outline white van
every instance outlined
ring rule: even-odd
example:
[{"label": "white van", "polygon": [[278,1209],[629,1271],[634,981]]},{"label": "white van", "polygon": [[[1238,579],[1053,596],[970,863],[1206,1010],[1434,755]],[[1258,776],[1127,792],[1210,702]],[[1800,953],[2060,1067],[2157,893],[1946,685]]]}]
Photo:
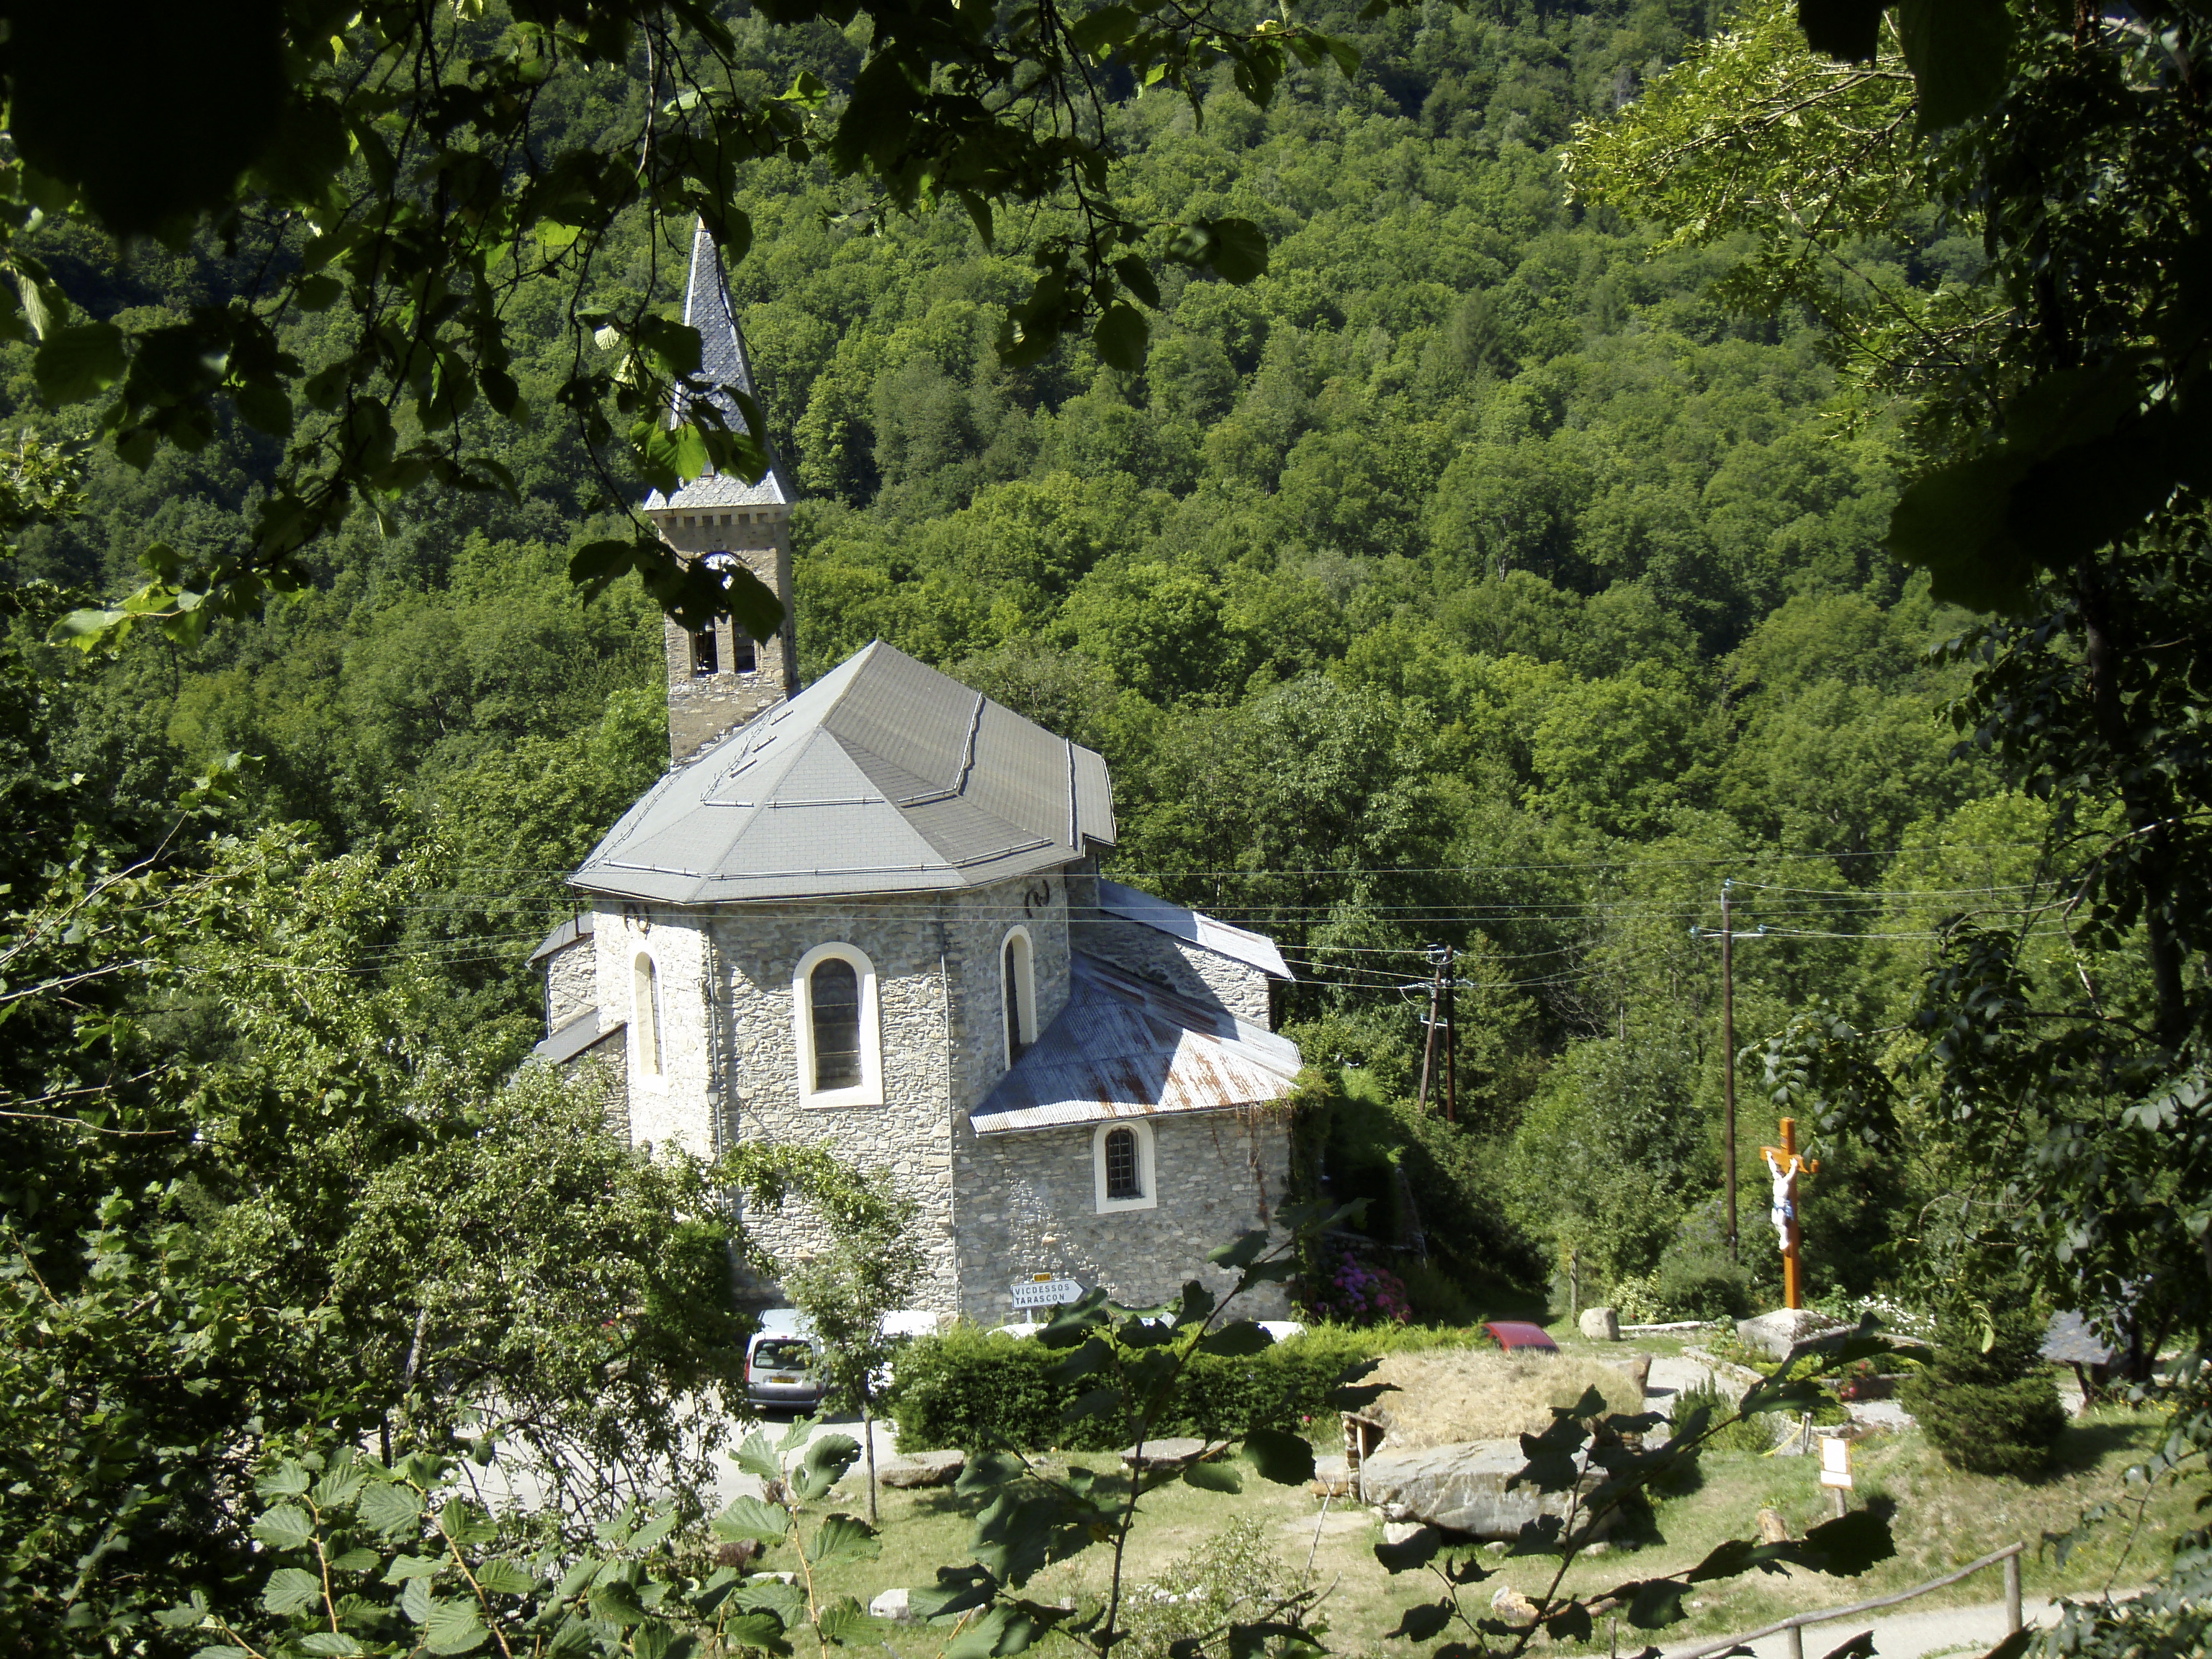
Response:
[{"label": "white van", "polygon": [[756,1404],[810,1410],[821,1404],[824,1393],[811,1322],[797,1309],[769,1309],[761,1316],[761,1328],[748,1341],[744,1377],[748,1398]]}]

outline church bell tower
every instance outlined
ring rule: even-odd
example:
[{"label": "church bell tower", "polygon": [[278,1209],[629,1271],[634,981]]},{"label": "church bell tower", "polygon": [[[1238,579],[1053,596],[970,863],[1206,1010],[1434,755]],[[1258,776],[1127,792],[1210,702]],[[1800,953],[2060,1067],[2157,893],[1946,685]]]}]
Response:
[{"label": "church bell tower", "polygon": [[[671,758],[679,764],[754,715],[798,691],[789,518],[795,495],[782,463],[769,443],[769,470],[757,483],[710,471],[665,496],[655,489],[642,506],[665,542],[686,562],[742,564],[771,588],[784,605],[785,619],[774,639],[752,640],[725,617],[697,633],[664,618]],[[743,336],[734,313],[717,246],[702,222],[695,229],[684,320],[702,337],[702,379],[758,398]],[[744,420],[728,390],[709,393],[730,428],[743,430]]]}]

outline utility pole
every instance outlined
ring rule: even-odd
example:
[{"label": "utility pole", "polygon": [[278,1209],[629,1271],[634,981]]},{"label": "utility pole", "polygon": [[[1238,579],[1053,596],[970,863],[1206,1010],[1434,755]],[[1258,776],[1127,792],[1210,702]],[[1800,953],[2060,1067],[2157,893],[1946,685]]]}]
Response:
[{"label": "utility pole", "polygon": [[1431,1000],[1425,1019],[1425,1041],[1417,1109],[1425,1113],[1436,1056],[1438,1014],[1443,989],[1443,958],[1437,947],[1431,946],[1429,954],[1437,969],[1431,985]]},{"label": "utility pole", "polygon": [[1736,1146],[1736,1115],[1734,1061],[1731,897],[1732,878],[1723,878],[1721,896],[1720,951],[1721,955],[1724,1131],[1725,1231],[1730,1262],[1735,1264],[1739,1259]]},{"label": "utility pole", "polygon": [[1444,968],[1445,1115],[1448,1123],[1456,1123],[1455,1021],[1455,951],[1447,945],[1444,948]]}]

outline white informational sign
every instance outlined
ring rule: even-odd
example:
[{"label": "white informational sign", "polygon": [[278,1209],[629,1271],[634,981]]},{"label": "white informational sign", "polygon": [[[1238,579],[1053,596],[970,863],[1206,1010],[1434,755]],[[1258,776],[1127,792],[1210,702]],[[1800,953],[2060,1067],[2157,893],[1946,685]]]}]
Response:
[{"label": "white informational sign", "polygon": [[1832,1437],[1820,1439],[1821,1465],[1819,1480],[1822,1486],[1845,1489],[1852,1488],[1853,1483],[1850,1463],[1850,1441]]},{"label": "white informational sign", "polygon": [[1040,1274],[1026,1280],[1015,1281],[1012,1285],[1012,1304],[1017,1310],[1053,1306],[1077,1302],[1084,1293],[1083,1287],[1075,1280]]}]

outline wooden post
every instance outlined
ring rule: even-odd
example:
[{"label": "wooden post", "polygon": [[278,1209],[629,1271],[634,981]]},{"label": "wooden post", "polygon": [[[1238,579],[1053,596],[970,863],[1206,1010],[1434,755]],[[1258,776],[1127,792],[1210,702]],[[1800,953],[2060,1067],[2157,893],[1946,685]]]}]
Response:
[{"label": "wooden post", "polygon": [[1760,1148],[1776,1188],[1776,1208],[1783,1222],[1778,1239],[1783,1256],[1784,1307],[1794,1310],[1802,1306],[1800,1262],[1801,1231],[1798,1218],[1797,1185],[1801,1175],[1817,1173],[1819,1161],[1804,1159],[1798,1155],[1794,1119],[1784,1118],[1778,1121],[1782,1146]]},{"label": "wooden post", "polygon": [[1446,945],[1444,961],[1444,1043],[1445,1115],[1447,1122],[1456,1123],[1455,1016],[1455,953],[1451,947]]},{"label": "wooden post", "polygon": [[1425,1113],[1437,1047],[1437,1019],[1442,987],[1442,971],[1440,967],[1432,981],[1431,1003],[1427,1016],[1417,1109]]},{"label": "wooden post", "polygon": [[[1794,1179],[1790,1183],[1791,1200],[1787,1244],[1784,1258],[1784,1308],[1794,1310],[1802,1307],[1799,1250],[1801,1234],[1796,1213]],[[1779,1127],[1785,1166],[1795,1165],[1796,1152],[1794,1119],[1780,1119]]]},{"label": "wooden post", "polygon": [[2017,1552],[2007,1557],[2003,1564],[2004,1590],[2008,1634],[2016,1633],[2022,1629],[2022,1580],[2021,1555]]},{"label": "wooden post", "polygon": [[1732,984],[1731,880],[1724,879],[1721,896],[1721,928],[1722,1009],[1724,1114],[1723,1151],[1725,1198],[1725,1234],[1730,1263],[1739,1260],[1739,1242]]}]

